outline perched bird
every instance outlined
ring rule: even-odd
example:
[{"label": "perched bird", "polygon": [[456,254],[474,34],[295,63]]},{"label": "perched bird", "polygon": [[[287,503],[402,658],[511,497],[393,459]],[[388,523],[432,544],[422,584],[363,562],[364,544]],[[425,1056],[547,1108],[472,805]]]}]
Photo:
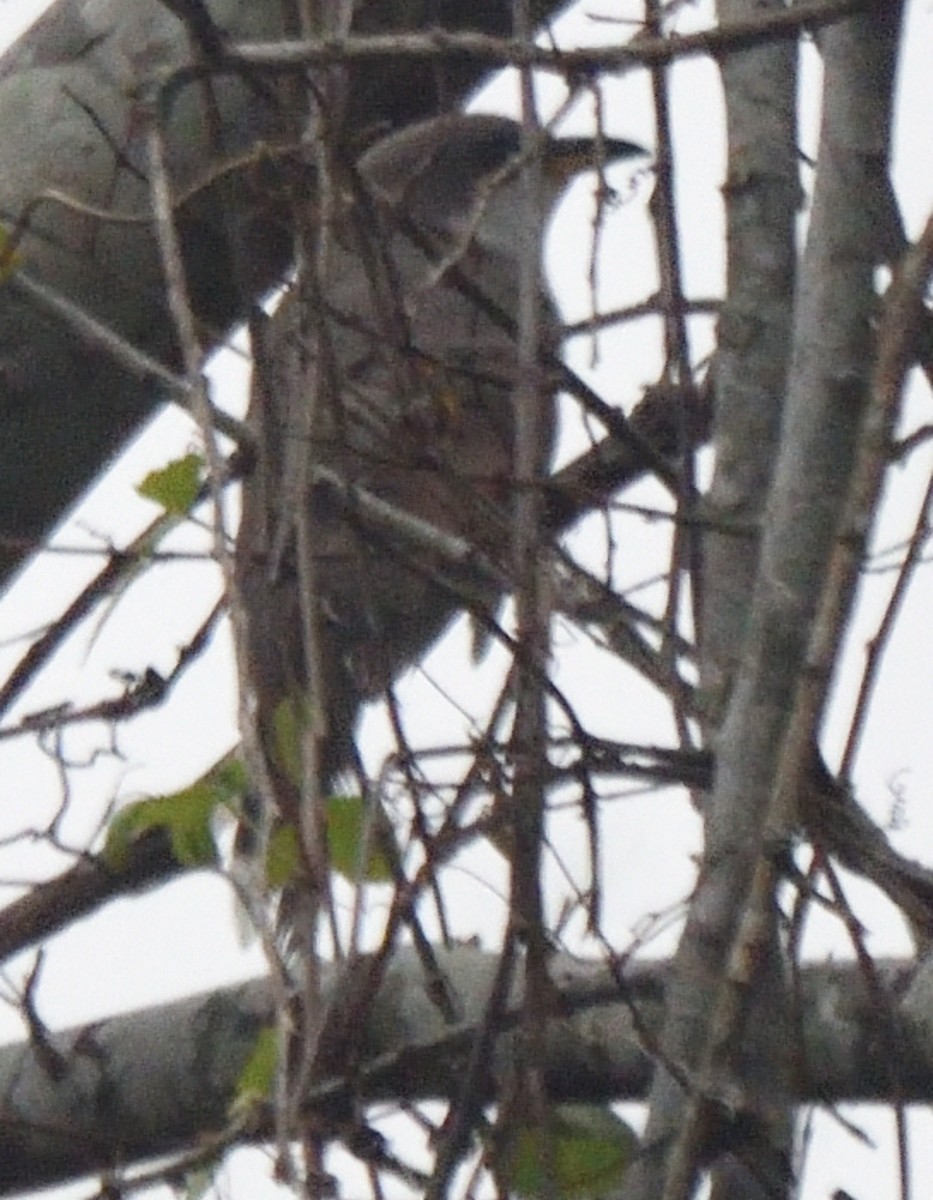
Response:
[{"label": "perched bird", "polygon": [[[520,126],[505,117],[451,114],[415,124],[384,138],[362,155],[348,181],[335,187],[329,249],[318,276],[310,263],[258,337],[249,417],[259,448],[254,468],[245,482],[235,573],[247,623],[247,666],[256,691],[260,732],[268,748],[280,737],[284,701],[293,714],[317,708],[324,719],[318,763],[322,788],[351,760],[353,731],[362,703],[380,694],[402,669],[419,658],[467,601],[452,584],[448,561],[426,541],[413,541],[391,521],[375,526],[353,502],[353,484],[400,515],[421,520],[441,533],[463,538],[507,573],[514,451],[520,251],[526,214],[520,173]],[[542,190],[546,220],[571,179],[597,161],[594,140],[546,138],[542,148]],[[309,660],[307,606],[302,609],[295,513],[303,511],[313,579],[314,645]],[[561,329],[542,278],[540,327],[543,364],[558,350]],[[542,466],[550,453],[554,427],[554,381],[541,372]],[[645,153],[633,143],[608,140],[600,144],[608,163]],[[295,802],[294,780],[279,779],[279,806],[287,819]],[[281,746],[269,754],[276,774],[289,774]],[[308,695],[308,661],[317,662],[315,695]],[[334,486],[335,478],[350,486],[349,494]]]}]

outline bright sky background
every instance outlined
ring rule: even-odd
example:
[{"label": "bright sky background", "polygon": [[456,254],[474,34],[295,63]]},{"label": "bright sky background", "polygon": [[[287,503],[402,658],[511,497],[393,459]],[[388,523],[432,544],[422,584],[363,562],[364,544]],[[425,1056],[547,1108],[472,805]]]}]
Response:
[{"label": "bright sky background", "polygon": [[[261,955],[240,945],[227,885],[202,877],[114,905],[70,930],[51,946],[39,996],[41,1014],[53,1029],[221,985],[262,970]],[[236,738],[233,678],[226,634],[220,634],[200,667],[182,682],[165,711],[145,715],[119,731],[121,756],[76,773],[66,835],[73,846],[83,847],[108,798],[124,800],[183,786],[231,746]],[[904,825],[892,837],[901,848],[922,858],[933,839],[933,743],[928,717],[933,708],[933,630],[927,616],[933,593],[926,573],[911,596],[876,699],[877,718],[859,764],[860,797],[877,819],[887,822],[896,796],[902,796]],[[119,604],[94,634],[73,639],[56,670],[38,684],[18,711],[32,711],[68,698],[88,701],[104,693],[109,670],[166,670],[211,603],[218,576],[211,564],[155,571],[132,600]],[[717,296],[722,285],[720,104],[714,68],[700,61],[682,64],[675,75],[674,97],[688,295]],[[623,945],[641,917],[681,899],[689,882],[686,859],[696,831],[680,804],[652,795],[606,806],[604,836],[614,878],[626,881],[606,918]],[[564,624],[557,625],[558,676],[594,732],[651,742],[673,737],[665,705],[631,689],[631,677]],[[933,47],[933,13],[915,0],[902,77],[895,176],[910,231],[915,234],[930,205],[933,170],[933,119],[927,82]],[[176,414],[165,414],[136,446],[60,539],[63,544],[100,545],[99,534],[126,538],[154,513],[132,490],[150,468],[162,465],[193,442],[190,427]],[[456,679],[461,702],[475,705],[484,683],[502,670],[494,654],[475,678],[467,671],[467,633],[461,627],[421,673],[409,676],[402,693],[422,745],[445,740],[461,723],[430,679]],[[609,215],[604,235],[602,307],[642,300],[653,288],[646,206],[649,182],[636,180],[632,196]],[[0,609],[0,675],[22,650],[14,637],[56,615],[69,589],[94,570],[95,559],[45,559],[17,584]],[[25,810],[41,826],[59,800],[60,787],[54,764],[26,742],[0,743],[0,836],[23,828]],[[574,346],[573,365],[591,376],[607,399],[630,407],[658,371],[657,347],[643,324],[600,339],[601,369],[590,371],[591,342]],[[592,206],[586,182],[570,197],[548,244],[548,267],[570,319],[587,312],[587,233]],[[807,1199],[846,1186],[857,1199],[890,1189],[886,1169],[891,1151],[868,1151],[832,1126],[828,1135],[836,1139],[809,1168]],[[478,879],[464,874],[451,883],[460,901],[465,937],[479,926],[493,940],[501,922],[504,872],[490,857]],[[933,465],[933,452],[919,452],[894,479],[878,546],[896,545],[911,527],[918,498]],[[643,81],[632,76],[605,89],[609,132],[651,144],[653,138]],[[863,649],[893,576],[881,573],[866,582],[861,616],[838,690],[833,729],[842,732]],[[620,580],[634,584],[664,567],[656,527],[628,521]],[[20,844],[0,855],[0,884],[27,883],[54,868],[46,852]],[[223,355],[215,365],[215,400],[234,408],[242,404],[247,377],[243,355]],[[905,953],[910,945],[882,903],[872,905],[870,947],[878,953]],[[15,36],[46,4],[0,0],[0,41]],[[923,1193],[933,1178],[932,1125],[927,1118],[913,1147]],[[68,751],[78,758],[103,742],[100,728],[68,735]],[[367,721],[367,747],[373,766],[387,744],[383,723],[375,715]],[[23,1026],[14,1009],[0,1007],[0,1042],[22,1039]],[[232,1193],[245,1196],[270,1185],[247,1171],[242,1155]],[[579,823],[568,821],[561,847],[571,864],[581,858]],[[911,427],[930,419],[928,393],[919,388],[907,418]],[[811,61],[804,122],[811,140],[815,129],[815,70]],[[711,348],[711,326],[694,325],[696,357]],[[483,107],[507,105],[509,88],[501,85],[483,95]],[[33,957],[6,966],[6,980],[19,981]],[[825,927],[813,933],[813,952],[830,946]],[[592,522],[587,535],[596,555],[602,550],[598,527]],[[636,499],[657,504],[658,492],[642,488]],[[874,1124],[888,1136],[893,1122],[886,1116]]]}]

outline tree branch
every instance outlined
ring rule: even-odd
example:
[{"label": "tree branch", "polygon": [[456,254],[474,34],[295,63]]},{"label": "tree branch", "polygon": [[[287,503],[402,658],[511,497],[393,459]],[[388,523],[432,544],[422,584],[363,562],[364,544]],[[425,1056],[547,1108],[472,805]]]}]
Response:
[{"label": "tree branch", "polygon": [[[38,1048],[25,1043],[0,1049],[0,1129],[5,1147],[0,1166],[0,1196],[106,1170],[120,1171],[157,1154],[177,1154],[212,1134],[220,1151],[230,1140],[258,1140],[268,1133],[268,1116],[259,1110],[250,1126],[237,1128],[228,1116],[238,1077],[260,1030],[273,1020],[273,996],[263,980],[48,1035],[48,1047],[68,1063],[69,1071],[53,1079]],[[433,1004],[418,957],[411,950],[396,954],[358,1040],[366,1046],[365,1059],[353,1083],[336,1078],[314,1084],[307,1100],[323,1130],[339,1131],[348,1101],[450,1099],[458,1086],[463,1058],[476,1034],[498,959],[469,946],[438,953],[438,960],[462,1006],[462,1022],[451,1027]],[[550,967],[566,1015],[549,1021],[545,1036],[547,1085],[555,1100],[635,1099],[644,1095],[652,1070],[634,1032],[632,1006],[650,1031],[659,1029],[667,964],[638,964],[625,972],[624,995],[606,965],[556,957]],[[804,969],[801,1013],[807,1069],[795,1098],[801,1103],[889,1099],[889,1067],[882,1043],[873,1036],[878,1013],[856,966],[824,963]],[[880,977],[894,997],[904,997],[900,1010],[914,1051],[905,1062],[905,1098],[928,1102],[933,1094],[933,1033],[928,1022],[929,995],[923,972],[909,991],[910,963],[878,963]],[[514,990],[490,1060],[492,1080],[509,1070],[521,994]]]}]

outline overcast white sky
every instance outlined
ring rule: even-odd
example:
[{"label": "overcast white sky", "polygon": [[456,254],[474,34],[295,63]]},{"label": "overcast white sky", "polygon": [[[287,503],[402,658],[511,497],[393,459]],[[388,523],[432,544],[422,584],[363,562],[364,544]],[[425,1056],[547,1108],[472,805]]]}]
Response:
[{"label": "overcast white sky", "polygon": [[[161,894],[119,902],[55,940],[39,991],[42,1015],[53,1028],[213,987],[262,970],[258,951],[240,946],[226,885],[204,878],[185,881]],[[183,786],[235,740],[233,677],[223,633],[197,671],[179,687],[168,712],[147,715],[120,732],[121,756],[76,774],[67,836],[79,847],[110,797],[128,798]],[[879,820],[887,820],[897,786],[903,794],[905,824],[894,840],[920,858],[933,842],[933,741],[928,732],[933,705],[933,630],[928,616],[933,590],[925,572],[909,602],[876,702],[876,718],[859,765],[860,797]],[[101,695],[110,669],[170,668],[176,646],[191,635],[218,582],[213,566],[162,569],[140,587],[139,599],[117,606],[90,645],[87,631],[69,647],[54,676],[44,679],[21,708]],[[679,805],[651,797],[606,808],[606,845],[613,847],[612,875],[627,885],[609,898],[608,919],[622,944],[642,917],[682,897],[689,881],[687,855],[696,830]],[[688,294],[708,296],[721,290],[721,140],[715,70],[696,61],[679,69],[675,84],[678,167],[689,204],[683,206]],[[632,681],[572,630],[557,627],[558,677],[595,731],[654,742],[672,737],[666,707],[632,688]],[[929,102],[928,67],[933,58],[933,15],[928,4],[914,2],[904,70],[894,175],[911,233],[925,220],[933,191],[933,110]],[[168,416],[131,454],[65,537],[70,545],[91,531],[125,537],[153,511],[131,491],[150,467],[162,464],[190,444],[192,435],[182,420]],[[652,289],[644,180],[611,217],[607,227],[604,307],[643,299]],[[55,767],[34,745],[0,742],[0,837],[27,823],[39,825],[60,799]],[[63,601],[66,575],[89,570],[86,564],[41,563],[0,606],[0,675],[20,650],[7,639],[53,616]],[[429,678],[455,679],[466,704],[477,695],[466,669],[467,641],[462,632],[431,663],[427,674],[410,677],[402,694],[422,745],[458,720]],[[843,1185],[859,1200],[889,1187],[890,1148],[873,1152],[846,1137],[823,1149],[810,1175],[806,1197],[822,1197]],[[601,340],[602,370],[592,372],[607,399],[630,406],[658,371],[657,346],[642,325]],[[548,246],[548,264],[569,317],[582,315],[587,302],[585,233],[590,209],[586,186],[578,188]],[[451,884],[461,898],[462,935],[495,933],[501,919],[502,870],[491,858],[479,879],[463,874]],[[879,546],[896,544],[911,526],[918,497],[933,465],[933,453],[924,450],[894,479]],[[841,734],[865,644],[891,576],[871,577],[838,691],[833,727]],[[606,89],[610,132],[651,144],[653,137],[643,84],[634,77]],[[627,523],[622,577],[628,584],[649,577],[664,564],[656,527]],[[0,881],[28,881],[49,867],[46,858],[21,843],[0,855]],[[247,374],[243,359],[228,355],[217,370],[216,399],[234,405],[241,402]],[[904,934],[880,905],[872,907],[873,951],[906,952]],[[46,4],[1,0],[0,40],[15,36]],[[920,1156],[933,1128],[927,1120],[914,1146],[922,1193],[933,1176],[933,1153]],[[0,1007],[0,1041],[18,1040],[24,1031],[15,1009]],[[100,729],[68,737],[70,754],[87,753],[104,740]],[[919,388],[907,419],[915,425],[930,420],[929,395]],[[376,717],[369,722],[371,759],[376,762],[385,736]],[[580,852],[579,831],[571,821],[566,826],[566,855],[572,863]],[[695,326],[697,357],[710,347],[711,327]],[[574,364],[589,371],[590,344],[575,348]],[[232,1187],[240,1195],[260,1185],[244,1172]],[[474,684],[479,687],[502,667],[493,657]],[[8,980],[21,978],[30,958],[7,965]],[[812,86],[805,105],[810,137],[816,120]],[[814,933],[814,948],[829,946],[826,927]],[[502,88],[484,97],[484,105],[503,104]]]}]

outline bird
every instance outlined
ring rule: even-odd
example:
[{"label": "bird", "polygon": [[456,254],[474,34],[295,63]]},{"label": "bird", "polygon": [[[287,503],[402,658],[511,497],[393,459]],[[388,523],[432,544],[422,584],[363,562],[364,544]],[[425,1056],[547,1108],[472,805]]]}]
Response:
[{"label": "bird", "polygon": [[[361,709],[421,656],[470,600],[492,612],[502,583],[494,579],[468,599],[451,584],[447,561],[425,539],[416,544],[391,522],[374,527],[353,503],[354,488],[395,515],[467,544],[507,575],[508,519],[514,486],[520,251],[527,214],[521,180],[522,127],[507,117],[453,112],[412,124],[380,138],[333,187],[327,252],[318,263],[307,262],[278,308],[254,329],[254,375],[247,419],[255,440],[256,458],[244,481],[235,559],[235,586],[244,617],[243,660],[254,691],[257,726],[271,766],[280,817],[294,822],[300,789],[281,732],[316,710],[320,723],[317,784],[324,793],[354,760],[354,731]],[[581,171],[646,154],[641,146],[625,140],[543,136],[540,145],[543,227],[569,184]],[[540,357],[554,363],[561,340],[560,321],[542,272],[540,286]],[[299,580],[298,511],[305,517],[314,592],[314,651],[306,644],[308,604]],[[556,421],[555,375],[541,372],[541,468],[550,459]],[[308,662],[316,663],[317,694],[309,695]]]}]

